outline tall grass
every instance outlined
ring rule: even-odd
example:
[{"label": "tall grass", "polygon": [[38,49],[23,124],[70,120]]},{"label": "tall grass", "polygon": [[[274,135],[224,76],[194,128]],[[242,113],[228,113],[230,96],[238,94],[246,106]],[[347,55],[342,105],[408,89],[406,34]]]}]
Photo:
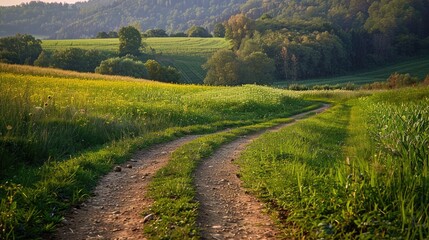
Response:
[{"label": "tall grass", "polygon": [[372,96],[361,97],[338,105],[329,112],[301,122],[278,133],[267,134],[253,143],[240,160],[244,181],[249,188],[275,209],[280,223],[285,229],[284,233],[290,237],[329,238],[346,238],[381,239],[385,238],[404,239],[426,239],[429,235],[429,188],[428,168],[429,116],[429,88],[420,88],[376,93]]},{"label": "tall grass", "polygon": [[139,81],[129,78],[104,77],[99,75],[83,74],[21,66],[0,65],[0,149],[1,212],[0,219],[2,239],[17,237],[36,238],[42,232],[51,230],[56,223],[61,220],[62,211],[86,198],[99,177],[110,170],[113,164],[123,161],[135,150],[156,143],[173,139],[185,134],[211,132],[228,127],[241,126],[285,116],[294,112],[298,112],[313,104],[296,96],[290,92],[250,85],[236,88],[165,84],[148,81]]}]

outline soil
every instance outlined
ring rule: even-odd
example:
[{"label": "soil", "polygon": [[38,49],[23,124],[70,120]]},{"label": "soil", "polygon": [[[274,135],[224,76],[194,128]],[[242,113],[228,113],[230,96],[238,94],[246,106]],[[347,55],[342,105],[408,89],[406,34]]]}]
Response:
[{"label": "soil", "polygon": [[[101,179],[91,198],[68,214],[51,239],[71,239],[75,240],[84,239],[116,239],[120,240],[145,239],[142,228],[144,220],[143,209],[148,209],[152,202],[146,195],[148,186],[154,174],[161,168],[167,164],[173,151],[184,144],[199,136],[188,136],[168,143],[154,146],[148,150],[137,152],[130,161],[119,166]],[[241,186],[241,182],[237,175],[240,169],[233,162],[251,141],[259,136],[264,132],[260,132],[255,134],[243,137],[229,144],[224,145],[211,157],[203,161],[195,173],[195,181],[197,192],[197,199],[201,204],[198,221],[202,235],[202,239],[274,239],[278,234],[274,225],[268,215],[264,213],[264,206],[255,198],[248,194]],[[270,131],[276,131],[293,123],[273,127]],[[330,106],[327,105],[311,112],[322,112]],[[298,119],[303,117],[309,112],[292,117]]]}]

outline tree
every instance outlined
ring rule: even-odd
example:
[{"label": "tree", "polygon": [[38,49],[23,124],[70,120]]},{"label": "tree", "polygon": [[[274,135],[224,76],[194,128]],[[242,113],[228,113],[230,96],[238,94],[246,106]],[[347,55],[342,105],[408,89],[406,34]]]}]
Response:
[{"label": "tree", "polygon": [[37,59],[34,62],[34,66],[45,67],[50,67],[52,63],[52,54],[49,52],[43,50],[39,55]]},{"label": "tree", "polygon": [[270,59],[265,53],[259,52],[253,52],[248,56],[244,57],[243,61],[242,76],[243,82],[248,83],[267,84],[273,82],[274,73],[275,69],[274,60]]},{"label": "tree", "polygon": [[146,63],[144,64],[148,71],[149,77],[149,79],[156,80],[161,80],[162,78],[162,68],[161,64],[160,64],[155,60],[149,59],[151,60],[146,61]]},{"label": "tree", "polygon": [[41,40],[36,40],[33,36],[26,34],[17,34],[13,36],[2,38],[0,38],[0,62],[12,63],[15,64],[33,64],[34,62],[42,51]]},{"label": "tree", "polygon": [[100,39],[109,38],[109,37],[108,33],[107,33],[103,31],[102,32],[98,32],[96,36],[97,39]]},{"label": "tree", "polygon": [[237,15],[231,16],[229,20],[226,22],[225,27],[226,31],[225,34],[225,38],[233,41],[233,48],[236,50],[240,47],[242,40],[247,37],[252,37],[255,30],[255,22],[252,20],[248,18],[243,14],[239,14]]},{"label": "tree", "polygon": [[145,32],[146,37],[168,37],[168,36],[165,30],[161,29],[150,29]]},{"label": "tree", "polygon": [[88,50],[77,48],[70,48],[63,50],[58,50],[53,53],[51,59],[51,66],[62,69],[69,70],[84,72],[94,72],[95,68],[100,64],[100,62],[107,58],[107,56],[97,50]]},{"label": "tree", "polygon": [[126,56],[127,57],[120,57],[112,58],[102,61],[100,65],[95,70],[96,73],[104,74],[109,75],[115,75],[128,76],[138,78],[148,78],[149,74],[143,62],[136,60]]},{"label": "tree", "polygon": [[212,37],[209,32],[205,28],[197,26],[192,26],[192,27],[188,29],[186,33],[187,33],[188,37],[204,37],[202,38],[208,37]]},{"label": "tree", "polygon": [[203,82],[208,85],[241,85],[240,78],[240,64],[234,52],[224,49],[222,49],[213,54],[213,55],[202,67],[207,70],[207,74]]},{"label": "tree", "polygon": [[124,56],[130,54],[130,55],[139,56],[141,52],[140,53],[140,48],[142,45],[142,38],[140,33],[136,28],[132,26],[127,26],[129,27],[122,27],[119,32],[119,39],[120,43],[119,48],[119,54],[120,56]]},{"label": "tree", "polygon": [[226,32],[225,26],[221,23],[219,23],[215,25],[213,33],[214,37],[218,37],[223,38],[225,37],[225,30]]},{"label": "tree", "polygon": [[118,32],[114,31],[110,31],[108,34],[108,37],[111,38],[118,38],[119,37]]},{"label": "tree", "polygon": [[149,79],[154,80],[173,83],[178,83],[181,77],[180,72],[175,68],[170,66],[164,67],[166,66],[163,66],[155,60],[150,59],[144,64],[148,71],[149,77]]},{"label": "tree", "polygon": [[183,32],[176,32],[178,33],[174,33],[170,34],[170,37],[187,37],[187,34]]}]

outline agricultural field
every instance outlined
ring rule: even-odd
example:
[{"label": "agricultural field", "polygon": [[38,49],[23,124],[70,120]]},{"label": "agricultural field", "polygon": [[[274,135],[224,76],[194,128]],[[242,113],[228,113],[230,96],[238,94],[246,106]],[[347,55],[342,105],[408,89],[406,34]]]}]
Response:
[{"label": "agricultural field", "polygon": [[173,139],[191,133],[207,133],[227,128],[253,124],[279,118],[284,118],[320,104],[301,99],[291,92],[265,87],[251,85],[240,87],[214,87],[166,84],[149,81],[81,73],[34,67],[0,64],[0,122],[1,190],[2,200],[0,204],[2,228],[0,232],[2,238],[23,237],[32,238],[44,232],[49,232],[62,218],[63,211],[87,198],[90,191],[95,185],[100,176],[110,171],[115,163],[123,162],[137,149]]},{"label": "agricultural field", "polygon": [[[156,60],[166,65],[170,65],[177,68],[182,74],[182,81],[186,83],[202,83],[205,76],[205,71],[201,67],[206,61],[209,56],[217,50],[230,47],[230,44],[224,38],[147,38],[143,40],[146,46],[146,52],[155,55]],[[92,49],[103,51],[117,52],[119,47],[119,39],[74,39],[72,40],[43,40],[42,45],[43,49],[50,51],[58,50],[75,47],[75,48]]]},{"label": "agricultural field", "polygon": [[336,77],[324,78],[311,79],[294,82],[278,82],[274,83],[275,86],[282,87],[286,87],[293,83],[300,84],[311,87],[317,85],[328,85],[345,84],[352,83],[358,85],[362,85],[375,82],[382,82],[386,80],[392,73],[396,72],[406,74],[404,73],[409,73],[413,76],[416,76],[422,79],[428,74],[429,68],[429,56],[416,58],[388,66],[375,69],[367,71],[359,72],[343,76]]}]

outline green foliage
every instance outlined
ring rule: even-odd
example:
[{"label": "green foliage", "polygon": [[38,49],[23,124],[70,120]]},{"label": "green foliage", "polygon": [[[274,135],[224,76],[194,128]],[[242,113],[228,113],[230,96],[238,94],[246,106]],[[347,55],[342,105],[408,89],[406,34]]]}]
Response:
[{"label": "green foliage", "polygon": [[178,33],[174,33],[170,34],[170,37],[187,37],[187,34],[183,32],[176,32]]},{"label": "green foliage", "polygon": [[157,80],[165,82],[174,83],[178,83],[181,77],[180,71],[179,73],[176,68],[169,66],[166,67],[161,65],[161,64],[154,60],[149,60],[144,64],[148,71],[149,75],[149,79],[153,80]]},{"label": "green foliage", "polygon": [[101,39],[105,38],[109,38],[109,37],[108,33],[104,32],[98,32],[95,38]]},{"label": "green foliage", "polygon": [[232,41],[233,45],[233,49],[237,50],[240,46],[243,39],[247,37],[252,37],[255,30],[255,22],[252,20],[248,18],[243,14],[239,14],[237,15],[231,16],[227,22],[225,24],[225,38]]},{"label": "green foliage", "polygon": [[123,27],[119,30],[118,35],[119,33],[119,54],[120,56],[124,56],[130,54],[130,55],[139,56],[140,54],[140,49],[142,45],[142,38],[140,32],[136,28],[132,26],[127,26],[129,27]]},{"label": "green foliage", "polygon": [[419,79],[418,77],[412,76],[409,74],[402,74],[398,73],[394,72],[396,73],[391,74],[388,79],[384,82],[376,82],[362,86],[363,89],[390,89],[407,87],[411,86],[415,86],[419,84],[424,84],[425,79]]},{"label": "green foliage", "polygon": [[16,34],[15,36],[0,38],[0,62],[10,63],[15,64],[25,64],[32,65],[42,51],[41,42],[40,40],[36,40],[33,36],[25,34]]},{"label": "green foliage", "polygon": [[220,50],[211,57],[203,67],[208,70],[204,83],[208,85],[229,85],[254,84],[252,83],[263,84],[271,83],[273,78],[275,68],[274,61],[265,54],[261,52],[253,52],[248,56],[238,57],[234,52],[227,50]]},{"label": "green foliage", "polygon": [[129,76],[137,78],[148,78],[149,76],[148,71],[145,66],[143,62],[127,57],[118,58],[112,58],[102,61],[99,67],[98,66],[95,70],[96,73],[111,75]]},{"label": "green foliage", "polygon": [[240,79],[240,64],[238,60],[236,55],[231,50],[222,49],[213,54],[213,55],[207,62],[203,67],[207,70],[207,74],[203,82],[208,85],[237,85],[241,84]]},{"label": "green foliage", "polygon": [[274,60],[270,59],[267,55],[261,52],[254,52],[247,56],[242,60],[242,76],[243,82],[247,83],[268,84],[272,82],[274,77],[274,73],[275,69]]},{"label": "green foliage", "polygon": [[150,29],[148,30],[144,33],[145,37],[168,37],[168,36],[165,30],[161,29]]},{"label": "green foliage", "polygon": [[213,36],[207,31],[208,30],[202,27],[194,25],[186,31],[188,37],[200,37],[204,38],[211,37]]},{"label": "green foliage", "polygon": [[97,50],[88,50],[77,48],[69,48],[64,50],[58,50],[54,52],[51,57],[46,53],[40,57],[37,62],[38,66],[43,66],[49,62],[49,66],[53,67],[67,70],[71,70],[83,72],[94,72],[95,68],[105,59],[107,58],[107,55]]},{"label": "green foliage", "polygon": [[215,25],[213,32],[213,36],[216,37],[224,38],[225,37],[225,33],[226,31],[225,26],[221,23],[219,23]]}]

